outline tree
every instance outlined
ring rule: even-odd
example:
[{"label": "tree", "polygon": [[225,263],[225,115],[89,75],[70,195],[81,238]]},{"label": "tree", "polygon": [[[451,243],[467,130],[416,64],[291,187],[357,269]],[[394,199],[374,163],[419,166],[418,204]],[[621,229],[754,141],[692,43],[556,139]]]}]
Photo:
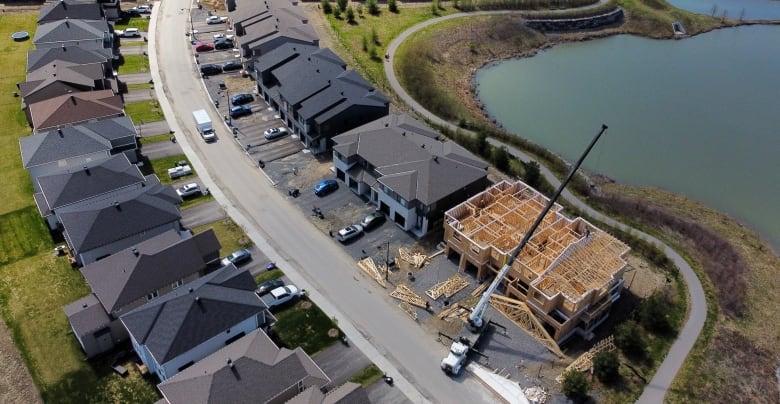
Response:
[{"label": "tree", "polygon": [[439,14],[439,9],[438,0],[433,0],[430,7],[432,15],[438,16]]},{"label": "tree", "polygon": [[336,19],[341,19],[341,12],[339,8],[337,6],[334,10],[333,8],[333,14]]},{"label": "tree", "polygon": [[361,37],[362,41],[362,47],[363,51],[367,52],[368,50],[368,41],[365,35]]},{"label": "tree", "polygon": [[593,366],[596,377],[602,382],[608,384],[616,381],[619,377],[619,364],[620,366],[618,355],[616,351],[601,351],[593,358]]},{"label": "tree", "polygon": [[584,401],[587,397],[590,389],[590,385],[584,372],[580,372],[575,370],[565,372],[562,384],[562,390],[566,396],[576,402]]},{"label": "tree", "polygon": [[372,27],[371,34],[371,39],[374,44],[378,46],[382,45],[381,44],[378,34],[375,28],[376,27]]},{"label": "tree", "polygon": [[348,6],[346,10],[346,15],[348,23],[353,24],[356,22],[355,19],[355,14],[353,8],[350,6]]},{"label": "tree", "polygon": [[648,343],[647,338],[641,326],[635,320],[628,320],[616,327],[615,336],[615,340],[616,344],[624,353],[638,357],[642,357],[645,355]]},{"label": "tree", "polygon": [[366,3],[365,3],[369,13],[372,15],[377,15],[381,12],[378,5],[377,0],[366,0]]},{"label": "tree", "polygon": [[356,7],[356,11],[359,17],[363,18],[363,5],[360,3],[358,3]]},{"label": "tree", "polygon": [[477,154],[483,157],[489,157],[488,155],[490,152],[490,146],[487,140],[487,135],[484,131],[479,131],[477,137],[476,144],[476,148]]},{"label": "tree", "polygon": [[673,332],[676,328],[670,313],[674,312],[674,307],[670,299],[666,294],[659,292],[655,292],[642,302],[639,309],[639,319],[644,327],[652,331],[663,334]]},{"label": "tree", "polygon": [[388,0],[387,2],[389,11],[394,13],[398,13],[399,10],[397,4],[396,0]]},{"label": "tree", "polygon": [[530,161],[527,163],[522,163],[525,171],[524,181],[530,186],[534,188],[538,189],[541,184],[541,179],[540,166],[538,162],[534,161]]},{"label": "tree", "polygon": [[510,165],[509,163],[510,157],[505,147],[493,147],[493,151],[492,155],[493,159],[493,163],[497,169],[503,172],[508,172]]},{"label": "tree", "polygon": [[339,9],[341,12],[345,12],[347,7],[348,1],[349,0],[337,0],[337,4]]},{"label": "tree", "polygon": [[331,14],[332,12],[332,6],[329,0],[321,0],[321,4],[322,8],[324,14]]}]

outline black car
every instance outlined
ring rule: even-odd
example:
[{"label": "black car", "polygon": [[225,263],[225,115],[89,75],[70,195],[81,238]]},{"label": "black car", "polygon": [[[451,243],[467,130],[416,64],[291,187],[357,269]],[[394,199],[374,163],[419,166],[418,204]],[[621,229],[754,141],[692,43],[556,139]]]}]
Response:
[{"label": "black car", "polygon": [[243,116],[250,115],[252,112],[250,107],[246,105],[236,105],[231,108],[229,114],[231,118],[238,118]]},{"label": "black car", "polygon": [[369,230],[380,225],[385,222],[386,218],[382,212],[377,211],[371,213],[361,220],[360,224],[363,226],[364,230]]},{"label": "black car", "polygon": [[279,287],[286,285],[282,278],[277,278],[261,283],[256,290],[257,296],[262,296],[268,293],[272,290]]},{"label": "black car", "polygon": [[222,265],[227,265],[231,263],[239,267],[242,264],[251,260],[251,252],[246,249],[242,249],[234,252],[225,257],[222,261]]},{"label": "black car", "polygon": [[218,74],[222,72],[222,68],[218,65],[214,64],[203,64],[205,65],[201,65],[200,70],[201,74],[206,75],[213,75]]},{"label": "black car", "polygon": [[231,103],[234,105],[240,105],[249,103],[253,101],[254,99],[252,95],[253,94],[245,93],[235,94],[231,99]]},{"label": "black car", "polygon": [[233,48],[233,44],[231,40],[227,39],[219,39],[214,42],[214,48],[217,49],[231,49]]},{"label": "black car", "polygon": [[222,65],[222,70],[226,72],[229,71],[239,70],[243,68],[243,67],[242,63],[235,61],[228,61]]}]

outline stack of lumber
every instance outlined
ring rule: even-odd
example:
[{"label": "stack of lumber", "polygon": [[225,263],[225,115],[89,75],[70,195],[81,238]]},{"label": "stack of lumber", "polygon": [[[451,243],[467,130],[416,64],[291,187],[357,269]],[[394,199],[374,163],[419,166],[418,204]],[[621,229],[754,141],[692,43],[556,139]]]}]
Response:
[{"label": "stack of lumber", "polygon": [[411,289],[405,285],[402,284],[397,286],[397,288],[389,295],[407,303],[413,305],[423,308],[426,308],[426,302],[423,298],[418,295]]},{"label": "stack of lumber", "polygon": [[431,288],[426,291],[426,294],[430,297],[435,300],[443,294],[447,299],[451,297],[461,290],[468,286],[469,284],[467,280],[457,275],[454,275],[445,281],[437,283]]},{"label": "stack of lumber", "polygon": [[424,264],[426,260],[427,256],[420,253],[416,253],[412,254],[408,249],[401,247],[399,250],[399,255],[402,260],[407,262],[417,268],[421,268]]},{"label": "stack of lumber", "polygon": [[368,257],[358,261],[358,265],[360,269],[382,286],[386,288],[385,278],[385,274],[387,270],[386,266],[377,266],[372,257]]}]

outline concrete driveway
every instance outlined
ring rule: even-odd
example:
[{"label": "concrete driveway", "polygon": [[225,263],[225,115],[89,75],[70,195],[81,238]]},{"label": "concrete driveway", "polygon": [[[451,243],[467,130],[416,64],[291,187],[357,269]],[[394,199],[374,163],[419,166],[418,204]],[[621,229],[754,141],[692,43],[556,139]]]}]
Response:
[{"label": "concrete driveway", "polygon": [[123,98],[125,103],[127,103],[139,101],[150,100],[155,97],[154,90],[149,90],[144,89],[140,90],[131,90],[127,93],[123,94]]},{"label": "concrete driveway", "polygon": [[166,134],[170,133],[170,128],[168,125],[167,121],[163,120],[162,121],[146,122],[141,124],[135,125],[138,131],[138,135],[142,137],[149,136],[154,136],[162,134]]},{"label": "concrete driveway", "polygon": [[[185,208],[181,211],[182,215],[181,223],[184,227],[190,229],[226,218],[226,215],[224,211],[217,201],[213,200],[212,201]],[[201,183],[201,188],[205,190],[205,188]],[[195,182],[201,182],[196,180]]]},{"label": "concrete driveway", "polygon": [[151,73],[134,73],[132,74],[122,74],[119,76],[119,80],[127,84],[140,84],[149,83],[152,79]]},{"label": "concrete driveway", "polygon": [[149,160],[153,160],[174,155],[185,154],[179,144],[168,141],[161,141],[159,142],[148,143],[143,145],[141,151],[144,156],[148,157]]}]

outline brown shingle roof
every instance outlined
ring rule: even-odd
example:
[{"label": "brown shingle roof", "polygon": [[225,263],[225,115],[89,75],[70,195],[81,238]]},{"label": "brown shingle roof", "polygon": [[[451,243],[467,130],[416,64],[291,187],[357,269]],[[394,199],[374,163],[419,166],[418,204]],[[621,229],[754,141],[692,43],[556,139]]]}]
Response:
[{"label": "brown shingle roof", "polygon": [[122,116],[124,115],[123,102],[120,96],[115,94],[110,89],[64,95],[29,105],[31,125],[37,131],[53,128],[58,126],[84,122],[94,119]]}]

